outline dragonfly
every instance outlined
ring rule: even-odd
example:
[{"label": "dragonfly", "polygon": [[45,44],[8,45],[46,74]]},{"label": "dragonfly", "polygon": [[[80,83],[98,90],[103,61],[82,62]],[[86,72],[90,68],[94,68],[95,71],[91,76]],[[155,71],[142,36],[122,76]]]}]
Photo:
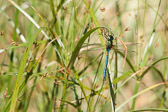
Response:
[{"label": "dragonfly", "polygon": [[104,33],[104,36],[106,39],[107,40],[106,45],[106,51],[107,51],[105,64],[104,71],[103,80],[107,79],[106,78],[107,65],[108,65],[109,52],[112,48],[114,45],[113,46],[114,34],[113,33],[109,34],[108,32],[108,35],[104,29],[103,35]]},{"label": "dragonfly", "polygon": [[[109,56],[109,51],[113,48],[114,48],[115,45],[113,43],[114,38],[114,34],[113,33],[108,30],[110,29],[105,28],[102,30],[103,34],[103,35],[106,39],[106,53],[107,51],[105,64],[104,71],[103,79],[105,82],[106,78],[106,74],[108,62]],[[123,41],[119,39],[122,45],[123,47],[124,45],[125,51],[124,49],[125,53],[125,54],[123,66],[124,67],[126,61],[127,53],[127,47]]]}]

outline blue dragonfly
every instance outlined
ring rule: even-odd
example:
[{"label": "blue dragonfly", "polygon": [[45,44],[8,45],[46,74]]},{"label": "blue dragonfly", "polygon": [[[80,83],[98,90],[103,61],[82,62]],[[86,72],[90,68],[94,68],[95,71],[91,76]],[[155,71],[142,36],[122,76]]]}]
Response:
[{"label": "blue dragonfly", "polygon": [[105,65],[104,69],[104,73],[103,80],[107,79],[106,78],[106,74],[108,62],[109,52],[113,46],[113,42],[114,36],[113,38],[114,35],[113,34],[107,35],[104,33],[104,37],[105,37],[107,41],[106,44],[106,50],[107,52]]},{"label": "blue dragonfly", "polygon": [[[113,39],[114,41],[114,35],[112,32],[110,33],[109,34],[109,30],[105,28],[103,30],[103,35],[106,39],[106,50],[107,52],[105,65],[104,70],[103,80],[105,81],[106,79],[106,75],[107,67],[108,63],[109,53],[112,48],[114,48]],[[127,53],[127,48],[125,44],[123,44],[125,43],[120,40],[121,44],[124,46],[125,50],[125,54],[123,66],[124,67],[126,59]]]}]

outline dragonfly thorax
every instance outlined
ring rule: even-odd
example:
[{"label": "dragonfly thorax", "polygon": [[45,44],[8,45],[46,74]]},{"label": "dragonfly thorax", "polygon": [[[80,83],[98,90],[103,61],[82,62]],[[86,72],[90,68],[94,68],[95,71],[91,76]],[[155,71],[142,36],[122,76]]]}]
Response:
[{"label": "dragonfly thorax", "polygon": [[109,35],[108,39],[107,37],[106,49],[111,49],[113,45],[113,39],[114,39],[112,35]]},{"label": "dragonfly thorax", "polygon": [[110,37],[106,39],[109,41],[113,41],[114,37],[111,35],[108,36]]}]

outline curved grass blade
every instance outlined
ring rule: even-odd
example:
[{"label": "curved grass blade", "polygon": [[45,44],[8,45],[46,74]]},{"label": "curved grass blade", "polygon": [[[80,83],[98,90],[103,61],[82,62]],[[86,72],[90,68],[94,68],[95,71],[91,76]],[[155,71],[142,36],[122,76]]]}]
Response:
[{"label": "curved grass blade", "polygon": [[152,69],[154,69],[156,72],[156,74],[157,72],[160,77],[162,81],[163,82],[167,81],[166,80],[160,70],[153,66]]},{"label": "curved grass blade", "polygon": [[164,112],[168,112],[168,109],[158,108],[147,108],[145,109],[141,109],[129,111],[130,112],[138,112],[151,111],[158,111],[156,112],[160,111]]},{"label": "curved grass blade", "polygon": [[150,90],[162,85],[165,85],[165,83],[160,83],[153,85],[141,91],[136,94],[133,95],[133,96],[129,98],[119,106],[116,108],[116,112],[119,112],[120,109],[130,101],[142,94]]},{"label": "curved grass blade", "polygon": [[[28,13],[27,13],[19,6],[13,1],[12,0],[8,0],[12,5],[25,15],[37,28],[38,29],[40,29],[40,27]],[[42,30],[41,29],[41,33],[48,39],[49,39],[48,35]]]},{"label": "curved grass blade", "polygon": [[[11,4],[21,12],[22,12],[22,14],[26,16],[26,18],[30,20],[37,29],[40,29],[40,27],[34,19],[26,12],[19,6],[13,1],[12,0],[8,0]],[[58,48],[57,48],[59,44],[59,47],[62,46],[62,42],[60,40],[60,42],[57,40],[58,45],[54,46],[54,48],[56,51],[59,57],[59,59],[63,61],[63,65],[64,63],[65,65],[63,57],[60,55],[60,52]],[[45,31],[41,29],[42,30],[40,30],[43,35],[44,35],[46,39],[50,40],[49,36],[45,33]],[[50,32],[51,33],[52,33],[50,29],[47,27],[47,28]]]},{"label": "curved grass blade", "polygon": [[149,66],[142,74],[140,78],[144,78],[143,77],[152,67],[153,66],[159,62],[163,60],[164,60],[168,59],[168,57],[164,57],[160,59],[159,59]]},{"label": "curved grass blade", "polygon": [[72,68],[76,59],[83,44],[87,38],[88,37],[90,37],[88,36],[96,30],[102,27],[97,27],[95,28],[94,28],[88,31],[79,41],[77,45],[72,54],[70,61],[68,65],[68,68]]},{"label": "curved grass blade", "polygon": [[[129,78],[125,80],[115,91],[116,94],[122,86],[123,87],[130,79],[132,79],[135,75],[136,77],[136,74],[140,73],[142,70],[143,69],[139,70],[136,72],[132,74],[131,73],[133,72],[130,72],[130,71],[115,79],[114,78],[113,84],[115,85],[116,84],[123,79],[127,77]],[[131,74],[132,75],[130,75],[130,74]],[[131,77],[128,77],[129,76]]]},{"label": "curved grass blade", "polygon": [[78,108],[77,107],[74,103],[71,103],[71,102],[67,100],[62,99],[59,101],[64,102],[74,107],[74,108]]}]

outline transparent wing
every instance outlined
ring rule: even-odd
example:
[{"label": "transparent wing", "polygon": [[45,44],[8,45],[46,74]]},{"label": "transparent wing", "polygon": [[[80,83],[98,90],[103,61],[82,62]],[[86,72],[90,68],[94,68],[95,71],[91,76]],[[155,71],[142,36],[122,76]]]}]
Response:
[{"label": "transparent wing", "polygon": [[[105,45],[104,47],[99,43],[89,44],[85,43],[82,48],[81,51],[95,51],[96,50],[103,51],[104,48],[105,50]],[[135,49],[137,45],[138,46],[142,44],[136,43],[125,43],[128,49],[128,51],[127,49],[128,53],[136,53]],[[118,50],[120,50],[118,51],[124,52],[124,50],[125,50],[123,45],[121,44],[114,44],[113,48],[110,50],[115,50],[113,49]]]}]

